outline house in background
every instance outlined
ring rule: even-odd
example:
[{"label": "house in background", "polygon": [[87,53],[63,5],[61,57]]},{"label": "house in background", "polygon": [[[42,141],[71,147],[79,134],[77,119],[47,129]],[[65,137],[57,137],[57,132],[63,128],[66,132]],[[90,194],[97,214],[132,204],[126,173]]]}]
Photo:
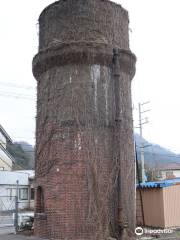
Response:
[{"label": "house in background", "polygon": [[14,159],[11,155],[7,150],[7,143],[12,144],[12,140],[3,127],[0,124],[0,171],[5,171],[3,170],[11,171],[13,168],[14,163],[15,165],[15,161]]},{"label": "house in background", "polygon": [[[28,209],[34,210],[34,205],[35,191],[35,187],[34,183],[35,179],[35,171],[33,170],[17,170],[19,171],[15,171],[13,172],[27,174],[28,176],[28,194],[29,204]],[[19,195],[20,197],[20,192]]]},{"label": "house in background", "polygon": [[160,179],[163,180],[167,179],[180,178],[180,163],[179,163],[173,162],[175,163],[171,163],[161,166],[159,169]]},{"label": "house in background", "polygon": [[21,211],[22,210],[24,209],[29,210],[34,208],[34,179],[35,173],[34,175],[34,170],[22,170],[20,171],[0,171],[0,211],[7,211],[14,210],[15,208],[15,196],[18,196],[18,207]]}]

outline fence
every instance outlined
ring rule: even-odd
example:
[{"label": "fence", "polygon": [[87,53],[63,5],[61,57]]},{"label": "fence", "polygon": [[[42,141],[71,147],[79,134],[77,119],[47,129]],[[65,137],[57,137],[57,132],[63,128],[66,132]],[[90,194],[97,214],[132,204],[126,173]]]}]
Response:
[{"label": "fence", "polygon": [[14,196],[0,196],[0,227],[9,226],[14,226],[15,222],[16,204],[16,197]]},{"label": "fence", "polygon": [[26,222],[29,218],[34,216],[34,212],[31,210],[26,208],[27,204],[28,203],[20,202],[16,196],[0,196],[0,234],[3,229],[11,228],[11,231],[15,231],[17,232],[24,222]]}]

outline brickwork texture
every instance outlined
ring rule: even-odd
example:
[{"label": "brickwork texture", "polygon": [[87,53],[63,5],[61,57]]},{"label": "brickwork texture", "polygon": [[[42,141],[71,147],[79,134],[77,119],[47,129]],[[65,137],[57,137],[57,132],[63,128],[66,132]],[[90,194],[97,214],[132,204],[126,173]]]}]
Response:
[{"label": "brickwork texture", "polygon": [[128,13],[121,6],[109,1],[93,0],[60,0],[47,7],[41,14],[39,20],[39,51],[33,60],[33,72],[38,84],[37,89],[36,155],[36,199],[35,234],[40,237],[67,240],[103,240],[113,236],[120,240],[120,231],[127,222],[129,231],[133,232],[135,225],[135,212],[134,153],[131,90],[131,81],[135,72],[135,57],[129,49],[128,28]]}]

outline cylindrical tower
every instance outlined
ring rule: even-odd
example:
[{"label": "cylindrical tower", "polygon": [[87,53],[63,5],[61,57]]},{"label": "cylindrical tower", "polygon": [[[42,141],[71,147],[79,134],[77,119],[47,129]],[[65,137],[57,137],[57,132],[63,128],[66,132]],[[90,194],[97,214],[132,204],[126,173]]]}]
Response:
[{"label": "cylindrical tower", "polygon": [[135,200],[134,151],[131,100],[131,83],[135,70],[135,56],[129,51],[128,28],[128,13],[121,6],[106,0],[60,0],[47,7],[41,14],[39,20],[39,52],[33,59],[33,72],[38,83],[37,106],[36,145],[36,195],[35,234],[41,237],[69,240],[99,240],[114,237],[120,239],[121,231],[127,224],[129,232],[134,231],[135,221]]}]

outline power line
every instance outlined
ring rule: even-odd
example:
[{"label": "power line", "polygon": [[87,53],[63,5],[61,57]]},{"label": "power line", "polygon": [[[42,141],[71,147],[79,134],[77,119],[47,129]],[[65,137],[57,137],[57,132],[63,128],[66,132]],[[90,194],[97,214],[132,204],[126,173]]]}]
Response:
[{"label": "power line", "polygon": [[28,95],[19,94],[7,92],[0,92],[0,97],[10,98],[8,97],[18,99],[32,100],[35,101],[35,98],[32,98],[32,96]]},{"label": "power line", "polygon": [[0,85],[2,85],[6,87],[21,88],[21,89],[32,90],[36,90],[36,87],[29,86],[16,84],[8,82],[1,82],[0,80]]},{"label": "power line", "polygon": [[[160,156],[164,156],[174,158],[179,158],[180,160],[180,156],[167,155],[165,154],[151,153],[154,155]],[[145,151],[145,153],[150,153],[152,152]]]}]

